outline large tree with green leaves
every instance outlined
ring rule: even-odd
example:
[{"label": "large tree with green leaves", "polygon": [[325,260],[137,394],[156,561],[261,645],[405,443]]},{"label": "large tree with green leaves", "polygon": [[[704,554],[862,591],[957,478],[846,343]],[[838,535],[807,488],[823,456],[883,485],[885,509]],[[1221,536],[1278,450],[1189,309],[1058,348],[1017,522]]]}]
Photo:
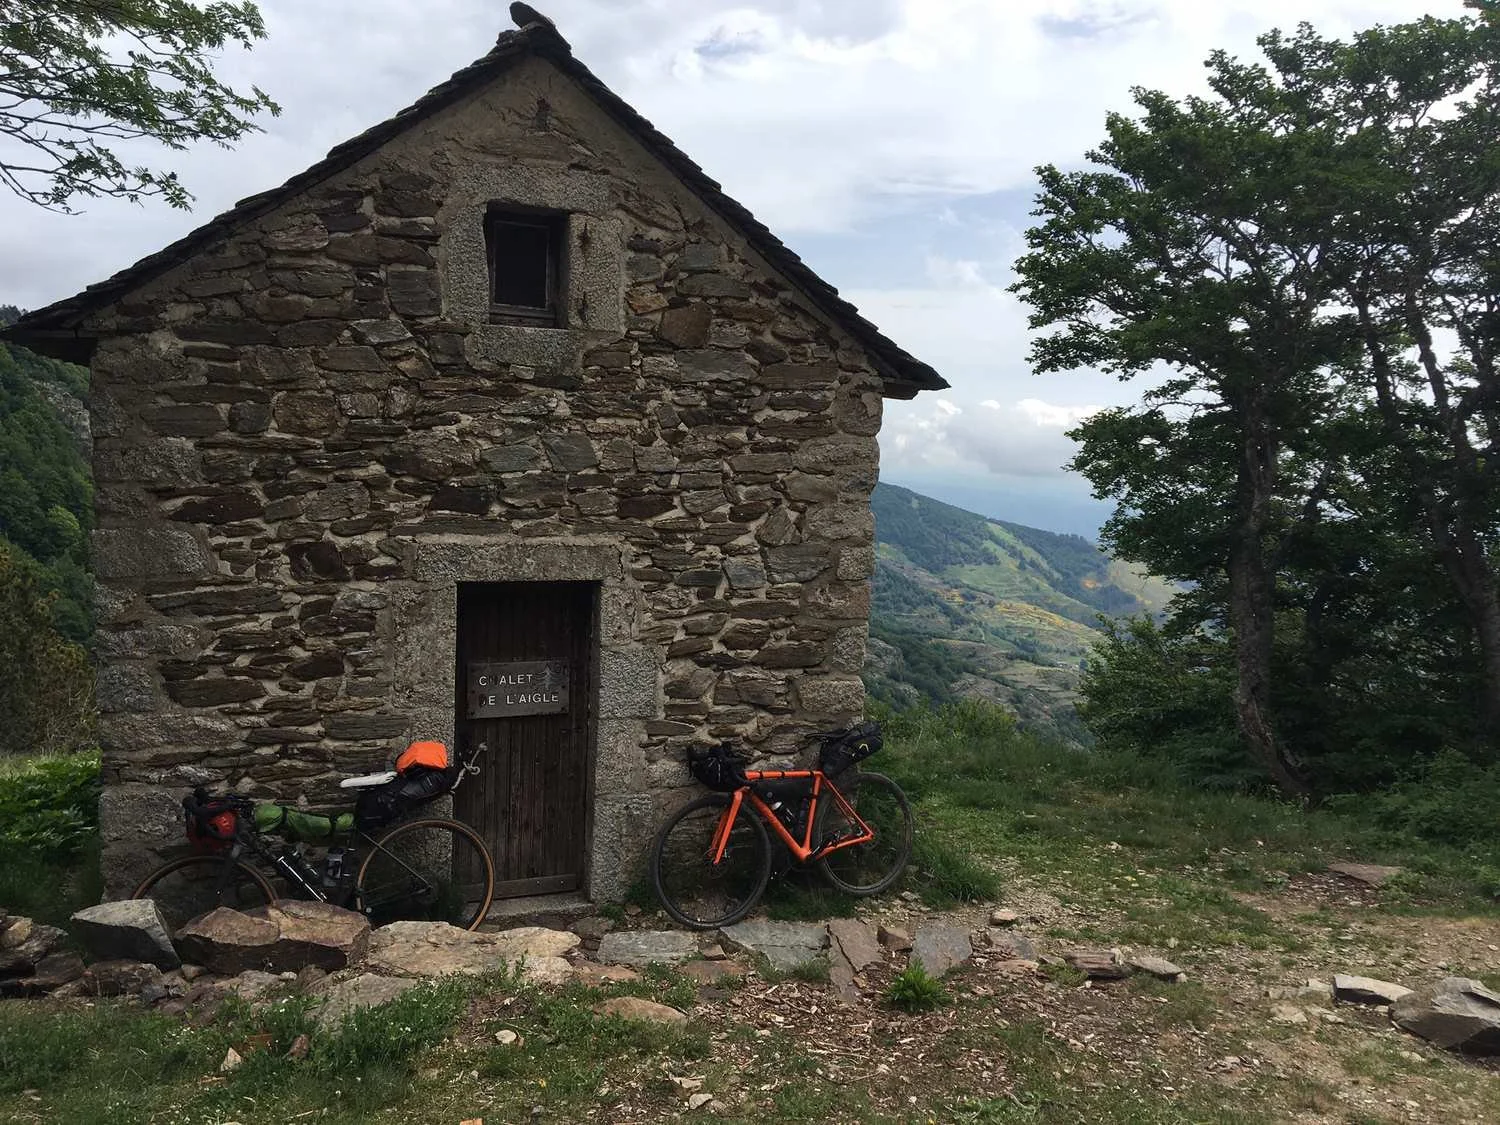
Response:
[{"label": "large tree with green leaves", "polygon": [[1141,117],[1109,116],[1106,141],[1087,157],[1094,166],[1084,170],[1039,169],[1042,188],[1015,289],[1033,307],[1033,363],[1042,372],[1095,367],[1130,378],[1151,372],[1158,380],[1139,407],[1104,412],[1083,423],[1076,467],[1121,505],[1105,532],[1115,551],[1166,577],[1199,583],[1221,574],[1236,657],[1235,713],[1245,741],[1270,777],[1288,793],[1308,789],[1295,756],[1277,733],[1273,715],[1274,575],[1278,540],[1298,512],[1288,495],[1314,496],[1321,473],[1317,454],[1299,442],[1332,407],[1326,371],[1347,361],[1354,337],[1335,304],[1341,278],[1330,268],[1336,199],[1323,185],[1337,169],[1338,131],[1320,125],[1267,74],[1247,71],[1222,54],[1210,61],[1213,98],[1174,99],[1156,91],[1136,90]]},{"label": "large tree with green leaves", "polygon": [[213,55],[229,44],[249,47],[266,32],[254,3],[191,3],[186,0],[10,0],[0,7],[0,182],[24,200],[66,211],[81,197],[117,196],[134,200],[157,195],[175,207],[186,207],[192,198],[175,174],[131,163],[138,149],[120,147],[120,143],[148,139],[178,150],[203,140],[226,145],[257,129],[250,118],[263,111],[278,113],[278,107],[257,87],[244,94],[222,83],[213,72]]},{"label": "large tree with green leaves", "polygon": [[[1053,372],[1088,366],[1159,379],[1138,407],[1101,413],[1080,427],[1077,467],[1121,506],[1106,531],[1120,553],[1195,585],[1194,624],[1226,627],[1235,658],[1234,706],[1242,738],[1271,777],[1290,792],[1305,787],[1276,708],[1327,718],[1339,688],[1378,706],[1380,692],[1466,682],[1463,630],[1480,652],[1479,690],[1460,703],[1482,715],[1491,752],[1500,723],[1500,607],[1491,557],[1500,524],[1494,455],[1500,451],[1500,388],[1494,372],[1500,329],[1500,116],[1494,79],[1500,32],[1492,20],[1427,20],[1364,32],[1347,43],[1322,39],[1309,28],[1259,40],[1270,66],[1214,54],[1209,62],[1211,97],[1180,100],[1138,90],[1139,118],[1110,117],[1107,140],[1083,172],[1042,168],[1043,191],[1016,289],[1033,304],[1036,367]],[[1327,733],[1308,723],[1293,742],[1329,741]]]}]

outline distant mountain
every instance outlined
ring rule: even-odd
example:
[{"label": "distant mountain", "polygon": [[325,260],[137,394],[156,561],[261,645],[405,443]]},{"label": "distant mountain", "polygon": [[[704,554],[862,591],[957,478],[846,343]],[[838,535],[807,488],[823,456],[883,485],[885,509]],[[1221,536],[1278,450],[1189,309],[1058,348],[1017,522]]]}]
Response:
[{"label": "distant mountain", "polygon": [[1175,590],[1114,560],[1082,536],[1058,534],[978,515],[883,482],[872,496],[877,538],[877,566],[873,584],[872,640],[865,678],[871,695],[902,706],[925,696],[935,701],[978,695],[1006,704],[1027,725],[1077,743],[1088,740],[1074,709],[1080,670],[1097,633],[1098,615],[1127,616],[1160,612]]}]

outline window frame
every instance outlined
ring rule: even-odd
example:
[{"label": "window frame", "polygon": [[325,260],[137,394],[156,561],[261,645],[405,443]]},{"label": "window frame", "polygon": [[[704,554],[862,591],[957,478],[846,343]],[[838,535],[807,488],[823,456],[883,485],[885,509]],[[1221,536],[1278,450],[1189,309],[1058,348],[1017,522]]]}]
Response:
[{"label": "window frame", "polygon": [[[566,290],[566,257],[568,218],[567,212],[491,202],[486,209],[483,225],[485,251],[488,317],[490,323],[543,327],[563,327]],[[496,301],[497,283],[497,252],[495,228],[503,224],[543,228],[547,231],[546,284],[547,305],[543,306],[516,305]]]}]

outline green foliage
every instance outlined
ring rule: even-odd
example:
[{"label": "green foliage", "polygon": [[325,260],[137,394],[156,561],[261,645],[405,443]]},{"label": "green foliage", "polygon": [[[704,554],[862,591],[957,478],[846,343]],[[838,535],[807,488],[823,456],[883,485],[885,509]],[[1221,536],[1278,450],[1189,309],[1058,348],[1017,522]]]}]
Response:
[{"label": "green foliage", "polygon": [[891,1006],[909,1013],[918,1013],[933,1010],[947,1003],[948,997],[939,980],[929,975],[919,959],[914,958],[909,965],[894,977],[885,993],[885,1000]]},{"label": "green foliage", "polygon": [[258,128],[249,119],[261,111],[279,114],[279,107],[256,87],[246,96],[215,79],[211,65],[222,48],[235,42],[248,49],[265,34],[260,12],[252,3],[217,2],[200,5],[184,0],[117,0],[105,5],[81,0],[11,0],[0,20],[0,135],[23,147],[25,159],[0,162],[0,182],[24,200],[67,211],[76,197],[118,196],[133,200],[158,195],[177,207],[186,207],[192,198],[175,174],[126,164],[112,143],[145,138],[177,150],[202,139],[226,146]]},{"label": "green foliage", "polygon": [[23,856],[51,862],[75,858],[87,849],[97,832],[100,782],[100,760],[97,752],[70,756],[15,759],[0,764],[0,863],[13,862]]},{"label": "green foliage", "polygon": [[1132,753],[1172,763],[1186,781],[1213,787],[1245,787],[1260,783],[1264,776],[1249,758],[1236,733],[1232,699],[1234,680],[1232,663],[1225,645],[1197,633],[1177,636],[1146,619],[1136,618],[1124,623],[1106,622],[1104,637],[1094,651],[1084,673],[1079,711],[1103,751]]},{"label": "green foliage", "polygon": [[0,344],[0,545],[9,544],[19,566],[30,573],[43,590],[58,594],[53,613],[56,629],[73,642],[86,643],[92,628],[92,590],[89,575],[89,535],[94,522],[91,474],[81,446],[50,401],[47,394],[73,399],[76,409],[83,410],[78,396],[87,388],[85,370],[41,357],[23,349]]},{"label": "green foliage", "polygon": [[1500,752],[1500,610],[1491,555],[1500,532],[1500,489],[1494,476],[1500,416],[1477,406],[1493,395],[1494,232],[1500,209],[1500,29],[1473,20],[1423,20],[1332,41],[1307,28],[1262,36],[1265,65],[1216,52],[1208,60],[1210,96],[1179,99],[1137,89],[1135,115],[1110,114],[1104,140],[1081,171],[1041,168],[1042,191],[1015,290],[1033,306],[1034,364],[1044,372],[1099,368],[1124,376],[1168,371],[1137,405],[1095,413],[1073,433],[1082,446],[1073,466],[1119,506],[1103,537],[1118,555],[1195,589],[1178,600],[1167,629],[1111,633],[1085,686],[1087,719],[1100,742],[1175,759],[1189,775],[1220,786],[1245,780],[1247,765],[1292,793],[1380,787],[1445,745],[1488,763]]},{"label": "green foliage", "polygon": [[466,1006],[470,988],[465,982],[449,979],[430,984],[421,984],[382,1006],[352,1011],[341,1022],[335,1035],[317,1038],[309,1060],[316,1069],[330,1076],[343,1076],[365,1071],[382,1071],[409,1067],[417,1053],[442,1041]]},{"label": "green foliage", "polygon": [[15,553],[0,540],[0,713],[6,720],[0,727],[0,755],[71,752],[91,743],[93,727],[93,673],[85,649],[61,636],[53,626],[52,610],[57,596],[44,593],[34,569],[21,564]]},{"label": "green foliage", "polygon": [[1380,791],[1331,798],[1330,806],[1357,815],[1377,826],[1389,841],[1417,840],[1487,854],[1500,864],[1496,846],[1497,827],[1500,823],[1500,766],[1480,766],[1456,751],[1448,750],[1436,755],[1406,778]]}]

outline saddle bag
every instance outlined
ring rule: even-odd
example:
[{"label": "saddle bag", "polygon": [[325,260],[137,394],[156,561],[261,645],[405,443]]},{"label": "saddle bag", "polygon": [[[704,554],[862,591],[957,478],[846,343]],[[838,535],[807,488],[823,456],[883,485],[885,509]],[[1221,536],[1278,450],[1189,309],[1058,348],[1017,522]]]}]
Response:
[{"label": "saddle bag", "polygon": [[705,747],[691,747],[688,752],[688,767],[694,778],[709,789],[721,792],[732,792],[747,783],[744,773],[745,759],[728,743]]},{"label": "saddle bag", "polygon": [[186,835],[194,850],[203,853],[222,853],[232,846],[238,830],[238,814],[236,802],[231,799],[212,797],[200,787],[183,799]]},{"label": "saddle bag", "polygon": [[879,723],[866,722],[844,730],[833,732],[823,737],[819,758],[819,768],[830,777],[835,777],[853,765],[877,752],[883,746],[883,737]]},{"label": "saddle bag", "polygon": [[[355,821],[361,829],[366,831],[383,827],[402,818],[418,807],[450,791],[457,777],[457,768],[451,765],[438,766],[408,763],[391,781],[361,792],[356,800]],[[445,750],[443,760],[448,761]]]}]

